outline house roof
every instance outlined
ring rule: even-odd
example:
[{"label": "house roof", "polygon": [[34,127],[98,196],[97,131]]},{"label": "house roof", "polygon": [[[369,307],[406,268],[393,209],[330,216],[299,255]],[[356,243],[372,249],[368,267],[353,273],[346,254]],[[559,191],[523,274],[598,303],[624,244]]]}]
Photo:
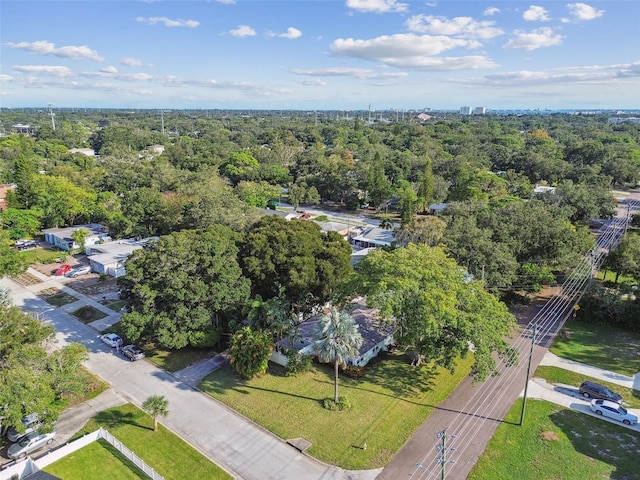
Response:
[{"label": "house roof", "polygon": [[91,224],[75,225],[71,227],[57,228],[53,228],[42,230],[42,232],[46,234],[50,234],[54,235],[59,238],[66,239],[70,241],[72,240],[71,235],[77,230],[81,228],[89,231],[90,235],[94,235],[96,236],[105,234],[108,231],[104,225],[95,223],[97,224]]},{"label": "house roof", "polygon": [[352,239],[356,241],[371,243],[371,244],[384,246],[385,245],[391,245],[395,240],[395,235],[393,230],[387,230],[376,227],[367,227],[362,233]]},{"label": "house roof", "polygon": [[[367,352],[391,335],[395,330],[394,322],[381,319],[378,310],[367,307],[364,299],[360,299],[354,303],[348,311],[354,319],[355,323],[358,325],[359,331],[363,339],[363,343],[360,349],[360,356]],[[298,341],[293,345],[295,349],[299,350],[311,344],[314,340],[316,329],[323,315],[317,315],[298,326]],[[279,343],[286,348],[290,348],[290,342],[286,339]]]},{"label": "house roof", "polygon": [[125,260],[130,256],[133,251],[140,249],[150,240],[154,240],[159,237],[150,237],[141,240],[125,239],[92,246],[90,248],[91,254],[87,257],[92,261],[104,265]]},{"label": "house roof", "polygon": [[328,232],[332,231],[346,235],[348,232],[349,227],[347,224],[335,222],[316,222],[320,227],[322,231]]}]

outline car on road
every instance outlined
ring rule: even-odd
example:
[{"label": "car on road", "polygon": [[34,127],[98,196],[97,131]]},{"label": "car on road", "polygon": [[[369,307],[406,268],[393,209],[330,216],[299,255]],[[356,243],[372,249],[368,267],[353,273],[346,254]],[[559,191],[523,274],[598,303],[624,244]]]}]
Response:
[{"label": "car on road", "polygon": [[18,431],[15,427],[10,427],[7,432],[7,439],[11,442],[15,442],[19,440],[26,435],[34,431],[40,424],[38,416],[35,412],[22,418],[21,421],[25,428],[22,432]]},{"label": "car on road", "polygon": [[104,343],[113,348],[122,346],[124,342],[120,336],[114,333],[107,333],[103,335],[102,334],[101,338]]},{"label": "car on road", "polygon": [[591,401],[590,407],[593,412],[599,415],[619,421],[627,425],[635,425],[638,420],[637,416],[628,412],[626,409],[615,402],[600,399],[596,399]]},{"label": "car on road", "polygon": [[55,431],[48,433],[40,433],[35,430],[24,437],[16,443],[12,444],[8,449],[7,453],[10,459],[16,459],[23,458],[27,455],[39,449],[44,446],[52,443],[56,435]]},{"label": "car on road", "polygon": [[600,384],[590,381],[586,381],[581,384],[579,388],[579,392],[583,397],[588,398],[599,399],[611,401],[619,404],[622,403],[622,397],[618,394],[613,392],[606,387]]},{"label": "car on road", "polygon": [[80,266],[70,270],[70,271],[65,274],[67,277],[74,278],[83,275],[89,274],[91,271],[91,267],[89,266]]},{"label": "car on road", "polygon": [[63,264],[55,271],[54,275],[59,276],[65,275],[66,274],[72,270],[72,266],[68,264]]},{"label": "car on road", "polygon": [[121,352],[132,361],[143,359],[145,355],[142,349],[141,349],[135,345],[131,344],[126,346],[121,349]]}]

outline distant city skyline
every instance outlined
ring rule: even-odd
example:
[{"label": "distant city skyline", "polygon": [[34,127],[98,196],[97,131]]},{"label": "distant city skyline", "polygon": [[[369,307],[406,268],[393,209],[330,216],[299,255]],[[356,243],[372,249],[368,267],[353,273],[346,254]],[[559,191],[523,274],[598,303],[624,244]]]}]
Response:
[{"label": "distant city skyline", "polygon": [[110,108],[352,110],[430,109],[457,110],[464,106],[496,110],[519,109],[640,109],[640,2],[619,0],[594,2],[482,0],[457,1],[347,0],[283,0],[103,1],[99,0],[0,1],[0,107]]}]

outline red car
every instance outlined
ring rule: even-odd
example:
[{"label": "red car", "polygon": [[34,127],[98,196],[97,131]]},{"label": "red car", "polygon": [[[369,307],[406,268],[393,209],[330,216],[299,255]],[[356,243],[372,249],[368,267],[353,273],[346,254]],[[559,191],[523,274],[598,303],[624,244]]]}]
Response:
[{"label": "red car", "polygon": [[72,269],[71,265],[67,264],[62,264],[55,272],[54,274],[57,276],[62,276],[64,275]]}]

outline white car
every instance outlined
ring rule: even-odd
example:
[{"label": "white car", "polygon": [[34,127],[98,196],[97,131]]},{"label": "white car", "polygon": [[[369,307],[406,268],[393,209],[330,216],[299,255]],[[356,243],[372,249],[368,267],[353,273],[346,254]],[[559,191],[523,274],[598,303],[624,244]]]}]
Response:
[{"label": "white car", "polygon": [[25,456],[38,449],[53,442],[56,435],[55,431],[48,433],[40,433],[35,431],[30,433],[17,442],[11,445],[7,450],[8,456],[12,459],[17,459],[24,458]]},{"label": "white car", "polygon": [[103,335],[102,334],[101,338],[104,343],[113,348],[120,347],[122,346],[124,342],[123,341],[121,337],[114,333],[107,333]]},{"label": "white car", "polygon": [[614,402],[606,400],[596,399],[591,402],[590,407],[592,411],[598,415],[601,415],[622,422],[627,425],[634,425],[638,422],[638,417],[628,412],[625,408]]}]

